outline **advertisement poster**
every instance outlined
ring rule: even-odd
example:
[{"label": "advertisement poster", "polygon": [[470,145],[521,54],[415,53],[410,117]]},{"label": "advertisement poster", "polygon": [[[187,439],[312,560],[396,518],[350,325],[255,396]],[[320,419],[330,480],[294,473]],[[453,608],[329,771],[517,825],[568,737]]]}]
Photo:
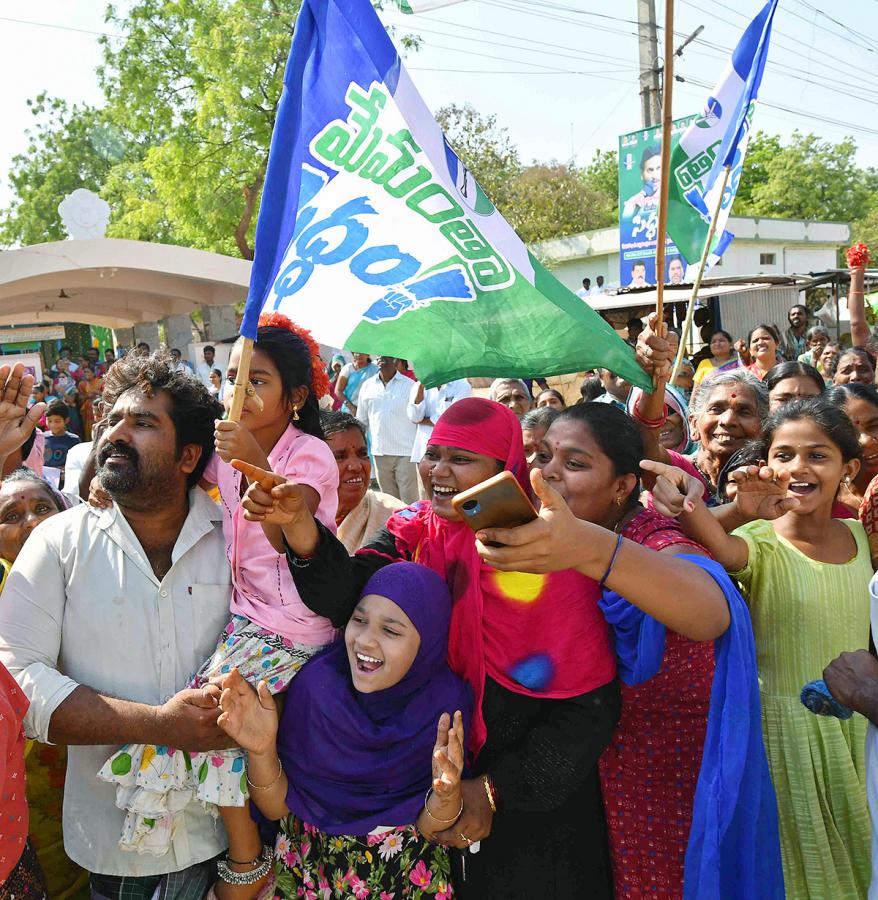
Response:
[{"label": "advertisement poster", "polygon": [[[619,155],[620,271],[620,287],[641,287],[657,283],[655,263],[659,189],[661,174],[661,125],[626,134],[619,138]],[[671,284],[683,283],[686,265],[672,241],[667,240],[664,281]],[[690,116],[673,121],[672,129],[672,150],[676,147],[681,135],[698,116]]]}]

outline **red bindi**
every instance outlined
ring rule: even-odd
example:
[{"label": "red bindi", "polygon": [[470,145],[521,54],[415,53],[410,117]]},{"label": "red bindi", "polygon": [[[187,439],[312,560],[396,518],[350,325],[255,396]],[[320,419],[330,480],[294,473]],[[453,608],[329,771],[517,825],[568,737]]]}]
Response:
[{"label": "red bindi", "polygon": [[729,396],[731,396],[731,399],[736,399],[737,394],[733,393]]}]

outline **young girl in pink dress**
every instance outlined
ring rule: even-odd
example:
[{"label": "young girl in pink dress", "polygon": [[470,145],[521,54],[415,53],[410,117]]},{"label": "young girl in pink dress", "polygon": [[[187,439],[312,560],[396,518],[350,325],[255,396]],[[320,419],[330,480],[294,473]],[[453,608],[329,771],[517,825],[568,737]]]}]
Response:
[{"label": "young girl in pink dress", "polygon": [[[339,468],[322,435],[317,401],[329,388],[318,347],[309,334],[279,313],[261,316],[251,363],[248,396],[240,422],[217,421],[215,442],[216,452],[204,472],[204,483],[218,486],[232,579],[231,618],[212,656],[193,679],[192,685],[201,688],[235,668],[254,685],[264,679],[273,693],[283,692],[305,661],[337,635],[330,621],[311,612],[300,599],[285,559],[280,527],[246,521],[239,502],[248,482],[229,462],[234,459],[279,473],[302,486],[313,515],[334,532]],[[249,811],[246,754],[238,749],[193,754],[152,745],[125,745],[104,765],[99,777],[117,784],[117,805],[129,811],[119,845],[137,852],[162,855],[171,847],[177,814],[194,799],[223,817],[230,843],[227,860],[220,862],[216,894],[223,900],[255,896],[270,868],[271,850],[263,847]],[[241,353],[237,344],[230,354],[226,403],[228,409]]]}]

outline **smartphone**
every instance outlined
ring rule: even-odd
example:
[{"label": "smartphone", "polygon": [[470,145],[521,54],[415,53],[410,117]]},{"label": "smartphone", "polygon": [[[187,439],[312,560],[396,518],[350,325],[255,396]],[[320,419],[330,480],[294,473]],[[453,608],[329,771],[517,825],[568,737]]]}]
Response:
[{"label": "smartphone", "polygon": [[481,483],[452,497],[452,505],[467,525],[475,532],[485,528],[510,528],[522,525],[537,518],[537,513],[513,474],[507,470]]}]

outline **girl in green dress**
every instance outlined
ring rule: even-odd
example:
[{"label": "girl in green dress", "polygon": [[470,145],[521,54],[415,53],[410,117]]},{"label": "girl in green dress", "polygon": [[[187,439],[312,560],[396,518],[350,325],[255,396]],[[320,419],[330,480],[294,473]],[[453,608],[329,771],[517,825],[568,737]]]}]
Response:
[{"label": "girl in green dress", "polygon": [[736,499],[721,524],[700,500],[703,486],[679,469],[650,462],[641,465],[659,476],[654,494],[658,511],[679,516],[685,531],[701,543],[741,583],[751,611],[756,642],[765,746],[777,798],[786,895],[795,900],[866,897],[870,880],[870,823],[867,806],[864,755],[866,720],[856,713],[849,721],[812,715],[799,701],[803,684],[820,677],[826,662],[846,650],[869,648],[869,590],[872,568],[866,532],[857,520],[832,518],[832,507],[841,484],[857,476],[861,454],[857,431],[842,409],[815,398],[787,403],[770,416],[763,433],[761,457],[768,465],[746,467],[730,475],[737,484]]}]

